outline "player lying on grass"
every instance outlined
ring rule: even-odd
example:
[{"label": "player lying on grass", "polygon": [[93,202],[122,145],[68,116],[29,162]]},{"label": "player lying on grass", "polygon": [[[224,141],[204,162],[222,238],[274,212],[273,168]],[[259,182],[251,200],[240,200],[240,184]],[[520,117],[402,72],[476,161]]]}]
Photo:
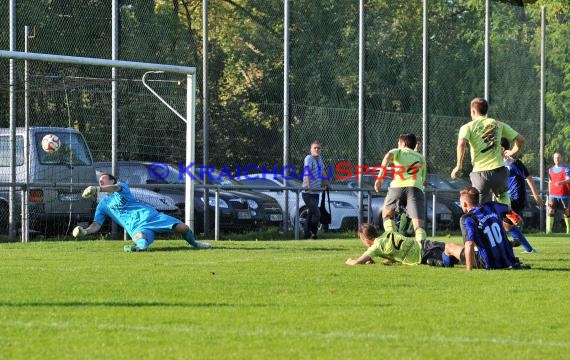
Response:
[{"label": "player lying on grass", "polygon": [[[469,186],[464,188],[460,192],[460,204],[465,214],[460,218],[460,225],[465,247],[465,260],[466,270],[470,271],[473,268],[498,269],[526,269],[531,268],[526,265],[522,265],[517,257],[515,257],[513,250],[503,226],[503,216],[510,211],[509,206],[496,202],[488,202],[483,205],[479,204],[480,193],[475,187]],[[476,246],[478,251],[474,250]]]},{"label": "player lying on grass", "polygon": [[152,243],[157,233],[174,232],[182,234],[190,246],[199,249],[211,248],[210,244],[198,242],[188,226],[179,220],[158,211],[154,208],[137,200],[132,194],[127,184],[119,181],[111,174],[102,172],[99,178],[99,186],[88,186],[83,193],[83,198],[96,197],[99,190],[108,194],[97,205],[93,223],[86,228],[78,226],[73,230],[73,237],[82,237],[88,234],[93,234],[98,232],[108,216],[127,231],[134,243],[132,246],[128,245],[124,247],[124,252],[135,252],[147,250]]},{"label": "player lying on grass", "polygon": [[384,265],[395,262],[407,265],[416,265],[423,264],[435,266],[445,266],[450,267],[459,262],[463,248],[461,245],[436,241],[424,240],[418,241],[414,238],[405,236],[393,231],[389,231],[379,236],[377,231],[374,225],[365,223],[360,226],[358,233],[361,240],[368,249],[357,259],[347,258],[346,265],[369,264],[374,263],[372,257],[380,257],[384,259]]}]

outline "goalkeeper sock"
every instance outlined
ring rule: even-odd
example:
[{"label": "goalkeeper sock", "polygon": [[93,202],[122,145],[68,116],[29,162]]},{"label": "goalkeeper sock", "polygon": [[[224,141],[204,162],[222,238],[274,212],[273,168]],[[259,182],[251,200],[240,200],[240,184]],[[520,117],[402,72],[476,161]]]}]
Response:
[{"label": "goalkeeper sock", "polygon": [[146,250],[149,246],[149,244],[146,239],[141,237],[135,241],[134,241],[136,246],[141,250]]},{"label": "goalkeeper sock", "polygon": [[387,217],[383,219],[383,223],[384,231],[387,232],[396,232],[396,224],[394,220],[391,218]]},{"label": "goalkeeper sock", "polygon": [[570,218],[566,217],[564,219],[566,226],[566,234],[570,234]]},{"label": "goalkeeper sock", "polygon": [[415,230],[415,240],[419,242],[423,240],[426,240],[427,236],[427,235],[426,231],[422,228],[419,228]]},{"label": "goalkeeper sock", "polygon": [[194,233],[190,230],[189,230],[184,234],[184,238],[188,244],[194,247],[198,246],[197,245],[197,242]]},{"label": "goalkeeper sock", "polygon": [[518,226],[513,226],[508,232],[508,234],[512,236],[512,237],[520,240],[521,244],[527,252],[532,252],[533,248],[523,234],[521,230]]},{"label": "goalkeeper sock", "polygon": [[409,221],[408,223],[408,218],[406,214],[407,213],[404,213],[400,215],[399,232],[399,233],[404,234],[406,234],[406,231],[408,227]]},{"label": "goalkeeper sock", "polygon": [[546,219],[546,234],[548,234],[552,233],[552,230],[554,222],[554,216],[547,216]]},{"label": "goalkeeper sock", "polygon": [[510,206],[511,202],[510,196],[508,192],[505,192],[497,196],[495,194],[497,202]]}]

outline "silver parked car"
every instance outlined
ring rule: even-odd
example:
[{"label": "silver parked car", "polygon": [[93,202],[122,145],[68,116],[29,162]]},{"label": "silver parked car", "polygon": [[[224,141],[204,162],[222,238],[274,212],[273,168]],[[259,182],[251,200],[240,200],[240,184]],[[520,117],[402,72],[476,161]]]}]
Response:
[{"label": "silver parked car", "polygon": [[[296,207],[296,193],[292,190],[286,190],[278,189],[284,187],[283,178],[278,174],[272,174],[257,173],[244,176],[240,176],[236,178],[241,184],[257,187],[273,188],[271,189],[256,189],[254,190],[275,198],[284,210],[287,194],[289,198],[288,211],[292,225],[298,216],[300,216],[300,222],[303,222],[306,217],[307,208],[301,196],[299,196],[299,208]],[[328,227],[329,230],[356,229],[358,223],[357,202],[353,195],[349,193],[330,191],[331,209],[331,223]],[[301,182],[297,180],[288,180],[288,186],[301,188]]]},{"label": "silver parked car", "polygon": [[[75,225],[86,225],[92,218],[95,205],[94,199],[83,199],[81,195],[84,187],[71,185],[78,183],[92,183],[95,176],[95,171],[90,150],[82,134],[77,129],[53,127],[30,127],[28,139],[29,146],[29,183],[70,184],[63,187],[45,187],[30,186],[29,191],[29,212],[30,230],[47,234],[58,233],[68,233]],[[0,183],[10,183],[9,129],[0,127]],[[25,128],[16,128],[16,182],[25,183],[24,143]],[[52,138],[54,134],[59,140],[59,147],[55,150],[44,150],[42,146],[42,139],[47,136]],[[9,187],[3,185],[0,189],[0,209],[7,208],[7,202]],[[21,206],[17,205],[15,218],[19,223]],[[16,190],[16,204],[20,204],[21,192]]]}]

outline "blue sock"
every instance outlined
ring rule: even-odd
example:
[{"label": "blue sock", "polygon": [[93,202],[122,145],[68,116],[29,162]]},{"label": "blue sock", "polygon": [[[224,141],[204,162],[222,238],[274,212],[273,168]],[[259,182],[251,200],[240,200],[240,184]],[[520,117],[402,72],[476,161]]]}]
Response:
[{"label": "blue sock", "polygon": [[140,249],[142,250],[146,250],[149,246],[149,245],[146,239],[141,237],[135,241],[135,245]]},{"label": "blue sock", "polygon": [[184,238],[187,242],[189,244],[192,246],[196,247],[197,244],[196,239],[193,232],[190,230],[189,230],[184,234]]},{"label": "blue sock", "polygon": [[446,267],[454,267],[454,263],[450,257],[443,252],[442,253],[442,260],[445,268]]},{"label": "blue sock", "polygon": [[531,252],[533,249],[529,242],[528,242],[526,238],[522,233],[521,229],[517,226],[513,226],[509,232],[508,230],[508,234],[515,238],[519,239],[521,242],[521,244],[527,252]]}]

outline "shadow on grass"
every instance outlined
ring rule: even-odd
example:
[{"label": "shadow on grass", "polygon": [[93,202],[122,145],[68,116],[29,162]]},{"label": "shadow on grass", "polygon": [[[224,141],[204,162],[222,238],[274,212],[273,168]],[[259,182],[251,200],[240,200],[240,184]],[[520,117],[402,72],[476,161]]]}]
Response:
[{"label": "shadow on grass", "polygon": [[[233,247],[224,247],[223,249],[224,251],[233,250],[237,250],[258,251],[277,250],[281,250],[289,252],[294,251],[298,252],[299,251],[305,252],[308,251],[316,251],[339,252],[346,252],[347,250],[346,248],[336,247],[338,248],[330,247],[301,247],[295,248],[276,246],[253,247],[243,246],[235,246],[237,247],[231,246]],[[216,247],[213,248],[215,251]]]},{"label": "shadow on grass", "polygon": [[535,270],[549,272],[570,272],[570,268],[548,268],[532,266],[531,271]]},{"label": "shadow on grass", "polygon": [[[258,303],[242,304],[220,303],[190,303],[146,302],[88,302],[72,301],[70,302],[0,302],[0,307],[11,307],[15,308],[26,307],[60,307],[64,308],[83,307],[123,307],[127,308],[138,307],[191,307],[198,308],[232,307],[269,308],[282,308],[282,303]],[[398,304],[372,302],[360,304],[357,306],[382,307],[394,307]],[[338,304],[324,304],[323,307],[329,307],[336,308]],[[290,306],[304,306],[302,305],[287,305]]]},{"label": "shadow on grass", "polygon": [[11,307],[46,307],[44,306],[53,307],[93,307],[99,306],[110,307],[235,307],[235,304],[211,303],[178,303],[156,302],[85,302],[74,301],[70,302],[0,302],[0,306]]},{"label": "shadow on grass", "polygon": [[148,252],[163,252],[184,251],[210,251],[216,248],[210,249],[199,249],[187,246],[177,246],[175,247],[150,247]]}]

